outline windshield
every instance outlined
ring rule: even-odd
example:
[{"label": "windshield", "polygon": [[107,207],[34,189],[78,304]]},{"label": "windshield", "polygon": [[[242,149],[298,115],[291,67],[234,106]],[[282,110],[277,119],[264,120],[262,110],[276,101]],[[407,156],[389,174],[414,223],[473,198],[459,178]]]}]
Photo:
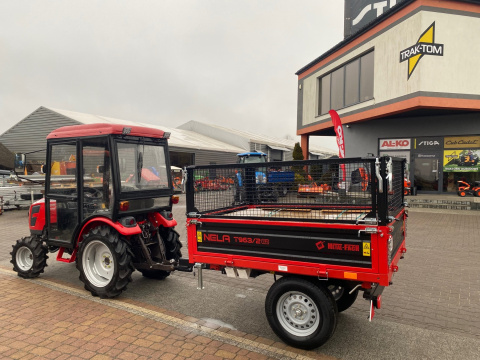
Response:
[{"label": "windshield", "polygon": [[126,192],[146,190],[165,189],[170,188],[169,173],[166,165],[165,156],[165,148],[160,145],[129,143],[118,142],[117,144],[121,185],[121,191]]},{"label": "windshield", "polygon": [[240,157],[239,162],[240,163],[261,163],[266,162],[266,157],[263,155],[250,155],[248,156],[244,156]]}]

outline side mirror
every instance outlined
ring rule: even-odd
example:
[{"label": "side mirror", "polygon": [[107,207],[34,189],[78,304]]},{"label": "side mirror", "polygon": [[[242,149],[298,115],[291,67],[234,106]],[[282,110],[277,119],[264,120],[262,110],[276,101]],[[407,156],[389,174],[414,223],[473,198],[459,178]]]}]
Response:
[{"label": "side mirror", "polygon": [[42,174],[46,174],[46,165],[41,165],[40,168],[40,173]]},{"label": "side mirror", "polygon": [[25,171],[26,161],[26,155],[22,153],[17,153],[15,154],[14,165],[14,169],[15,173],[22,173],[22,175]]},{"label": "side mirror", "polygon": [[103,174],[105,170],[105,167],[102,165],[98,165],[97,168],[97,173],[99,174]]}]

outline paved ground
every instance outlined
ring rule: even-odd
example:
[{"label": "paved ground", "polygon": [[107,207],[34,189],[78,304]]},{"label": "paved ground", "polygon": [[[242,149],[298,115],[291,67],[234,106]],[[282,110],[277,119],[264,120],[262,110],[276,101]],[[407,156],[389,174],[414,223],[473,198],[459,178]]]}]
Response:
[{"label": "paved ground", "polygon": [[[10,269],[9,254],[15,239],[27,234],[27,215],[25,211],[9,211],[0,217],[0,281],[2,288],[0,299],[0,358],[125,358],[218,358],[315,358],[368,359],[373,356],[382,358],[479,359],[480,353],[480,214],[468,211],[411,210],[408,225],[408,251],[392,286],[384,291],[383,306],[371,324],[366,321],[368,304],[359,299],[351,309],[340,315],[336,334],[327,344],[313,352],[300,351],[286,346],[280,342],[269,328],[263,312],[263,300],[273,280],[268,274],[253,280],[232,279],[213,271],[204,272],[206,290],[197,291],[192,274],[175,273],[165,281],[155,282],[136,275],[128,290],[116,300],[103,300],[92,297],[82,289],[75,266],[49,260],[49,266],[39,279],[28,281],[17,278]],[[180,224],[177,228],[185,241],[184,212],[180,203],[175,215]]]}]

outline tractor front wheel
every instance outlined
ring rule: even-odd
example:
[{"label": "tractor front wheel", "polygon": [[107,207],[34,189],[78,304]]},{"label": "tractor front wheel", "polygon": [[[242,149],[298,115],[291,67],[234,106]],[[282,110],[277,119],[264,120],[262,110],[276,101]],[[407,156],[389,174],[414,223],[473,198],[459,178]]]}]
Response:
[{"label": "tractor front wheel", "polygon": [[77,268],[80,272],[80,279],[85,285],[85,289],[91,292],[93,296],[98,296],[102,298],[112,298],[117,296],[126,289],[128,283],[132,281],[131,275],[134,269],[131,256],[126,242],[122,240],[117,232],[107,226],[93,227],[80,243],[76,263]]},{"label": "tractor front wheel", "polygon": [[47,266],[46,261],[48,258],[47,253],[48,251],[46,246],[42,242],[40,238],[36,236],[29,236],[21,239],[16,242],[11,253],[12,258],[11,262],[13,265],[13,270],[17,272],[18,276],[25,278],[33,278],[37,277],[44,272],[44,268]]}]

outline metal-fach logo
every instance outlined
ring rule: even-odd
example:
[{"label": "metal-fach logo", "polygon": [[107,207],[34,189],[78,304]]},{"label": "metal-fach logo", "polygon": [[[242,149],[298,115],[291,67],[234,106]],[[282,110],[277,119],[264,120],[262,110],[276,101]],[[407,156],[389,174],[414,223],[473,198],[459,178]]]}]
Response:
[{"label": "metal-fach logo", "polygon": [[435,43],[435,22],[433,22],[424,32],[419,38],[416,44],[400,52],[400,62],[408,61],[408,79],[409,79],[416,67],[421,58],[425,55],[443,56],[444,50],[444,45]]}]

